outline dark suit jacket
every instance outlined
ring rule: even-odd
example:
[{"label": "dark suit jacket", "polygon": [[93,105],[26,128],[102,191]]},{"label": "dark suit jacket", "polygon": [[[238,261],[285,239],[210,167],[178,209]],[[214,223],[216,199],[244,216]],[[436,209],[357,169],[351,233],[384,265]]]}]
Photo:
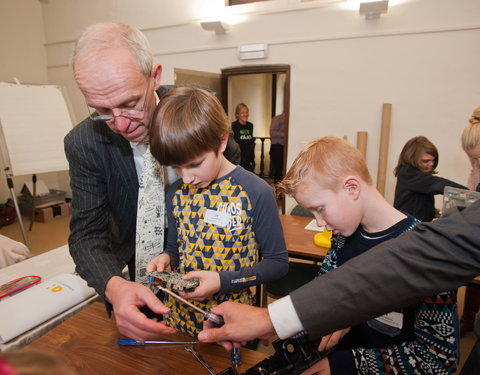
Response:
[{"label": "dark suit jacket", "polygon": [[136,217],[138,190],[138,180],[133,159],[133,153],[129,142],[119,135],[115,134],[102,122],[96,122],[86,119],[70,131],[65,138],[65,151],[69,164],[70,182],[72,190],[72,218],[70,226],[69,249],[76,265],[76,271],[103,297],[106,283],[112,276],[121,275],[122,270],[134,257]]},{"label": "dark suit jacket", "polygon": [[335,331],[373,318],[401,307],[410,305],[429,295],[458,287],[480,274],[480,200],[460,212],[455,208],[454,213],[431,223],[421,223],[408,232],[397,238],[383,243],[373,248],[364,254],[353,259],[336,269],[315,279],[294,292],[290,295],[296,311],[304,327],[313,340]]},{"label": "dark suit jacket", "polygon": [[[130,143],[121,136],[112,132],[104,122],[95,122],[87,118],[70,131],[64,139],[65,151],[69,164],[70,181],[72,192],[72,219],[70,225],[69,249],[76,266],[76,271],[104,298],[105,285],[112,276],[122,276],[121,270],[128,264],[130,276],[134,275],[136,219],[138,192],[138,179],[134,163],[133,154]],[[239,146],[230,138],[224,154],[233,163],[239,154]],[[162,87],[157,92],[161,98],[172,86]]]}]

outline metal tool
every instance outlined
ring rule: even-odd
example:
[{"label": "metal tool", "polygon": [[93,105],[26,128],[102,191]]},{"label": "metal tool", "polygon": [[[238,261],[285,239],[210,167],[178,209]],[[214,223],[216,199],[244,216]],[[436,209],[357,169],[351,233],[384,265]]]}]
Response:
[{"label": "metal tool", "polygon": [[239,374],[238,370],[240,365],[242,362],[242,358],[241,349],[238,347],[234,347],[231,352],[231,360],[235,374]]},{"label": "metal tool", "polygon": [[210,366],[198,352],[194,349],[193,345],[189,346],[184,346],[184,349],[188,352],[192,353],[195,357],[204,367],[211,375],[217,375],[216,371]]},{"label": "metal tool", "polygon": [[10,191],[12,200],[14,205],[18,220],[17,221],[20,227],[20,229],[22,236],[24,244],[29,248],[30,248],[25,229],[20,210],[14,189],[13,178],[12,180],[13,175],[10,171],[10,167],[6,167],[4,170],[6,175],[7,181],[7,185]]},{"label": "metal tool", "polygon": [[[224,325],[224,320],[222,316],[214,313],[210,311],[206,311],[191,303],[189,301],[178,295],[174,292],[158,284],[151,284],[151,285],[176,299],[204,315],[204,320],[211,322],[217,327]],[[239,366],[242,362],[240,348],[234,348],[231,353],[231,361],[233,365],[232,369],[236,375],[238,374],[238,370]],[[185,350],[192,352],[199,361],[210,371],[212,370],[211,368],[201,357],[194,349],[193,346],[189,347],[185,346]],[[149,282],[151,282],[153,278],[151,275],[149,278]],[[215,374],[215,371],[210,373]]]},{"label": "metal tool", "polygon": [[188,301],[174,292],[170,290],[159,285],[155,285],[155,289],[156,288],[171,296],[181,302],[194,309],[204,315],[204,320],[212,322],[215,326],[219,327],[223,325],[224,321],[222,316],[215,314],[209,311],[204,310],[193,304]]},{"label": "metal tool", "polygon": [[33,189],[31,205],[32,205],[31,210],[30,220],[29,231],[32,231],[33,223],[35,215],[35,204],[36,190],[36,186],[37,178],[36,174],[33,174],[32,177],[32,181]]},{"label": "metal tool", "polygon": [[121,338],[117,340],[118,345],[127,346],[139,346],[147,344],[165,344],[175,345],[196,344],[200,342],[196,341],[180,341],[176,342],[170,341],[138,341],[133,339],[127,338]]}]

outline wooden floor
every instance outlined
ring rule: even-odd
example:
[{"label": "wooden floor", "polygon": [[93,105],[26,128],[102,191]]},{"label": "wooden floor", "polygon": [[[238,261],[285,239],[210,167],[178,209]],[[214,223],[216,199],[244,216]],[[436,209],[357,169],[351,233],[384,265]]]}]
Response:
[{"label": "wooden floor", "polygon": [[[66,216],[64,217],[59,217],[49,222],[45,223],[34,221],[32,226],[32,230],[29,232],[30,222],[29,218],[23,217],[23,221],[29,248],[33,255],[37,255],[50,250],[61,246],[67,244],[70,231],[69,226],[70,216]],[[23,236],[17,219],[14,223],[0,228],[0,234],[23,243]]]},{"label": "wooden floor", "polygon": [[[26,232],[30,250],[34,256],[66,244],[68,240],[69,230],[69,226],[70,216],[67,217],[54,219],[53,221],[47,223],[33,222],[32,231],[29,231],[29,219],[24,218],[24,225]],[[475,337],[473,333],[469,333],[465,337],[461,339],[461,355],[459,370],[468,356],[475,341]],[[23,242],[20,227],[16,220],[13,224],[0,228],[0,234],[8,237],[19,242]],[[269,355],[273,353],[272,346],[264,345],[261,341],[256,349]],[[461,314],[463,309],[464,287],[460,287],[458,297],[459,305],[459,314]],[[457,370],[456,374],[460,373]],[[269,302],[273,301],[271,298]]]}]

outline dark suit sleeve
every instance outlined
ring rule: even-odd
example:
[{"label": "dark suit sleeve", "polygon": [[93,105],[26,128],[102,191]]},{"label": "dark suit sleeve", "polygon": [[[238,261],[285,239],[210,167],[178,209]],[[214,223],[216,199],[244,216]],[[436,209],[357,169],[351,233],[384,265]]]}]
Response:
[{"label": "dark suit sleeve", "polygon": [[228,142],[226,148],[224,152],[224,156],[232,163],[236,165],[240,164],[241,157],[241,153],[240,148],[238,144],[235,140],[233,134],[232,130],[229,134]]},{"label": "dark suit sleeve", "polygon": [[[114,195],[112,191],[113,177],[121,174],[117,171],[127,169],[125,165],[116,167],[115,163],[119,163],[120,157],[111,162],[106,162],[106,155],[102,148],[108,143],[106,137],[102,137],[98,128],[93,130],[94,124],[78,124],[64,139],[65,152],[69,163],[70,182],[72,190],[72,217],[70,225],[69,247],[70,253],[76,265],[76,271],[104,298],[105,285],[112,276],[122,276],[122,270],[131,258],[135,229],[135,210],[131,216],[131,210],[127,205],[132,200],[127,198],[126,187],[134,182],[123,180],[115,184],[118,188]],[[130,216],[128,224],[117,219],[122,211],[125,217]],[[128,226],[133,234],[126,234]],[[97,142],[94,138],[100,137],[101,142]],[[107,163],[111,168],[106,168]],[[103,133],[110,131],[106,129]]]},{"label": "dark suit sleeve", "polygon": [[168,254],[170,258],[170,265],[173,269],[177,269],[179,265],[179,243],[177,225],[176,219],[173,212],[173,201],[176,192],[182,184],[182,179],[179,179],[169,186],[166,193],[166,208],[168,224],[167,239],[167,244],[164,252]]},{"label": "dark suit sleeve", "polygon": [[455,209],[452,214],[431,223],[418,224],[414,229],[395,239],[382,243],[338,268],[312,281],[301,288],[291,293],[292,302],[301,321],[311,338],[315,339],[337,330],[365,321],[403,306],[411,305],[426,296],[439,292],[456,288],[480,274],[480,200],[462,211]]}]

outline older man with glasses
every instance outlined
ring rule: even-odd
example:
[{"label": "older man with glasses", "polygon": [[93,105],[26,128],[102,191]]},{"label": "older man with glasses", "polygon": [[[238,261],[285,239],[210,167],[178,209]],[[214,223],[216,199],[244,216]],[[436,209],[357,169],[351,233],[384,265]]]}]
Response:
[{"label": "older man with glasses", "polygon": [[[147,286],[124,279],[121,272],[128,265],[130,280],[134,280],[137,207],[140,179],[151,120],[159,98],[155,90],[159,89],[162,69],[161,64],[154,64],[148,41],[140,31],[130,26],[116,23],[98,23],[87,28],[77,42],[73,57],[74,76],[89,108],[90,116],[75,127],[65,138],[65,151],[69,162],[72,193],[72,215],[69,247],[78,272],[100,295],[105,301],[110,312],[113,307],[118,329],[124,335],[143,341],[174,331],[162,323],[149,318],[142,312],[146,307],[155,314],[166,314],[168,310]],[[170,169],[166,175],[166,185],[177,177]]]}]

